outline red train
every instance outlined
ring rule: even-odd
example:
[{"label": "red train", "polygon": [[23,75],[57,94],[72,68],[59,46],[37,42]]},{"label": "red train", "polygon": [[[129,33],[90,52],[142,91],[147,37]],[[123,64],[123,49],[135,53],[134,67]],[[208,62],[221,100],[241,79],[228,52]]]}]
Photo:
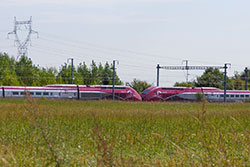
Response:
[{"label": "red train", "polygon": [[[187,87],[150,87],[142,92],[141,96],[143,101],[197,101],[199,97],[199,94],[204,94],[205,97],[207,101],[217,102],[221,102],[224,101],[224,90],[218,89],[219,88],[199,87],[195,88]],[[250,91],[229,90],[228,89],[226,96],[227,101],[232,102],[250,100]]]},{"label": "red train", "polygon": [[[29,94],[33,97],[42,97],[60,99],[78,99],[89,100],[108,99],[112,99],[112,86],[108,85],[90,85],[92,86],[84,85],[70,85],[57,84],[53,85],[49,85],[42,87],[33,87],[11,86],[0,86],[0,97],[15,98],[21,98],[28,94]],[[205,98],[209,101],[213,102],[220,102],[224,101],[224,91],[217,88],[211,88],[205,87],[201,88],[179,87],[151,87],[143,91],[140,96],[133,88],[126,86],[115,86],[115,99],[121,100],[142,101],[195,101],[199,99],[198,95],[203,94]],[[228,90],[226,99],[230,102],[250,100],[250,91]]]},{"label": "red train", "polygon": [[[48,98],[65,99],[82,99],[89,100],[108,99],[112,99],[112,86],[108,85],[93,85],[89,86],[81,85],[68,85],[57,84],[53,85],[49,85],[42,87],[32,87],[10,86],[1,86],[0,89],[0,96],[3,97],[11,97],[16,98],[23,97],[27,94],[29,94],[33,97],[44,97]],[[130,87],[126,86],[115,86],[115,99],[124,100],[141,101],[141,97],[135,90]]]}]

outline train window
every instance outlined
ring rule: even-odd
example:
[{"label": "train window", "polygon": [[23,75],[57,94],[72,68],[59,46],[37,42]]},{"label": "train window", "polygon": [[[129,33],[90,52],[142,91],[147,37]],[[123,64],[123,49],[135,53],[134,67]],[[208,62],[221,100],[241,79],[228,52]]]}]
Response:
[{"label": "train window", "polygon": [[240,97],[244,98],[244,95],[240,95]]},{"label": "train window", "polygon": [[239,95],[235,95],[235,97],[239,97]]},{"label": "train window", "polygon": [[220,97],[224,97],[224,95],[220,95]]},{"label": "train window", "polygon": [[61,96],[61,93],[59,93],[59,96]]},{"label": "train window", "polygon": [[30,92],[24,91],[25,92],[20,92],[21,95],[34,95],[34,92]]},{"label": "train window", "polygon": [[148,90],[143,91],[143,94],[147,94],[150,90],[151,89],[146,89]]},{"label": "train window", "polygon": [[35,94],[37,95],[41,95],[41,92],[36,92]]},{"label": "train window", "polygon": [[43,94],[44,96],[48,96],[50,94],[48,92],[44,92]]},{"label": "train window", "polygon": [[229,97],[229,95],[226,95],[226,97]]},{"label": "train window", "polygon": [[103,95],[102,94],[98,93],[81,93],[81,98],[99,98]]},{"label": "train window", "polygon": [[51,92],[50,95],[51,96],[54,94]]},{"label": "train window", "polygon": [[74,96],[76,96],[76,93],[74,93]]},{"label": "train window", "polygon": [[234,98],[234,95],[230,95],[231,98]]},{"label": "train window", "polygon": [[19,92],[12,92],[13,95],[19,95]]},{"label": "train window", "polygon": [[245,97],[250,97],[249,95],[245,95]]}]

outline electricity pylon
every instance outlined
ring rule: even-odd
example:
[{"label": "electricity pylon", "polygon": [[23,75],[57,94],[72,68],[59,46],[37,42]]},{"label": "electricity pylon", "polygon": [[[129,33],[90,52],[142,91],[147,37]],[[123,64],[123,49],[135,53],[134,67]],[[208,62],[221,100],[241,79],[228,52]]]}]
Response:
[{"label": "electricity pylon", "polygon": [[[32,27],[32,17],[31,15],[30,20],[26,21],[17,21],[15,16],[14,18],[14,29],[13,31],[8,33],[8,37],[9,39],[9,35],[15,35],[15,39],[14,44],[18,48],[17,59],[21,56],[26,55],[27,53],[28,47],[30,43],[31,45],[31,36],[32,34],[36,34],[38,39],[39,35],[38,37],[38,32],[33,30]],[[18,31],[21,31],[23,28],[28,31],[28,33],[26,37],[22,42],[20,38],[19,39]]]}]

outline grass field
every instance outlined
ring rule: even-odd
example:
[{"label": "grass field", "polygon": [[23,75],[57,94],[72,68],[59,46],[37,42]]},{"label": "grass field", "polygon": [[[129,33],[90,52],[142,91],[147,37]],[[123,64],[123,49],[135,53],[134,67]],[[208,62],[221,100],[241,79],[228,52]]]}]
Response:
[{"label": "grass field", "polygon": [[32,99],[0,99],[0,166],[132,166],[241,166],[250,167],[250,103],[153,103],[110,101],[80,101],[50,100],[42,99],[38,100]]}]

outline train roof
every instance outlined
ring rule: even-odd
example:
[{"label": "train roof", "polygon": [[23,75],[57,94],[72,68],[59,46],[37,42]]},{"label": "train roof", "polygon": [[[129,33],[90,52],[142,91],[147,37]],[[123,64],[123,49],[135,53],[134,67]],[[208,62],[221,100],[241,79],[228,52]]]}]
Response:
[{"label": "train roof", "polygon": [[[44,87],[57,87],[55,88],[62,87],[76,87],[78,86],[75,84],[50,84],[52,85],[47,85]],[[80,87],[112,87],[112,85],[78,85]],[[130,86],[116,85],[114,86],[117,87],[128,87]]]},{"label": "train roof", "polygon": [[[197,90],[201,90],[206,92],[208,91],[222,93],[220,92],[224,92],[224,90],[218,88],[212,87],[160,87],[154,86],[147,89],[153,90],[151,89],[157,89],[157,88],[165,90],[180,90],[182,89],[183,91],[187,90],[188,92],[188,90],[192,91],[193,89],[193,91]],[[227,93],[250,93],[250,91],[248,90],[227,90]]]},{"label": "train roof", "polygon": [[211,87],[158,87],[160,86],[156,87],[158,86],[154,86],[147,89],[157,88],[166,89],[196,89],[211,90],[221,90],[219,88]]},{"label": "train roof", "polygon": [[72,90],[72,88],[64,88],[66,87],[62,88],[50,87],[43,87],[29,86],[1,86],[2,88],[7,89],[21,89],[36,90],[59,90],[57,89],[64,90]]}]

